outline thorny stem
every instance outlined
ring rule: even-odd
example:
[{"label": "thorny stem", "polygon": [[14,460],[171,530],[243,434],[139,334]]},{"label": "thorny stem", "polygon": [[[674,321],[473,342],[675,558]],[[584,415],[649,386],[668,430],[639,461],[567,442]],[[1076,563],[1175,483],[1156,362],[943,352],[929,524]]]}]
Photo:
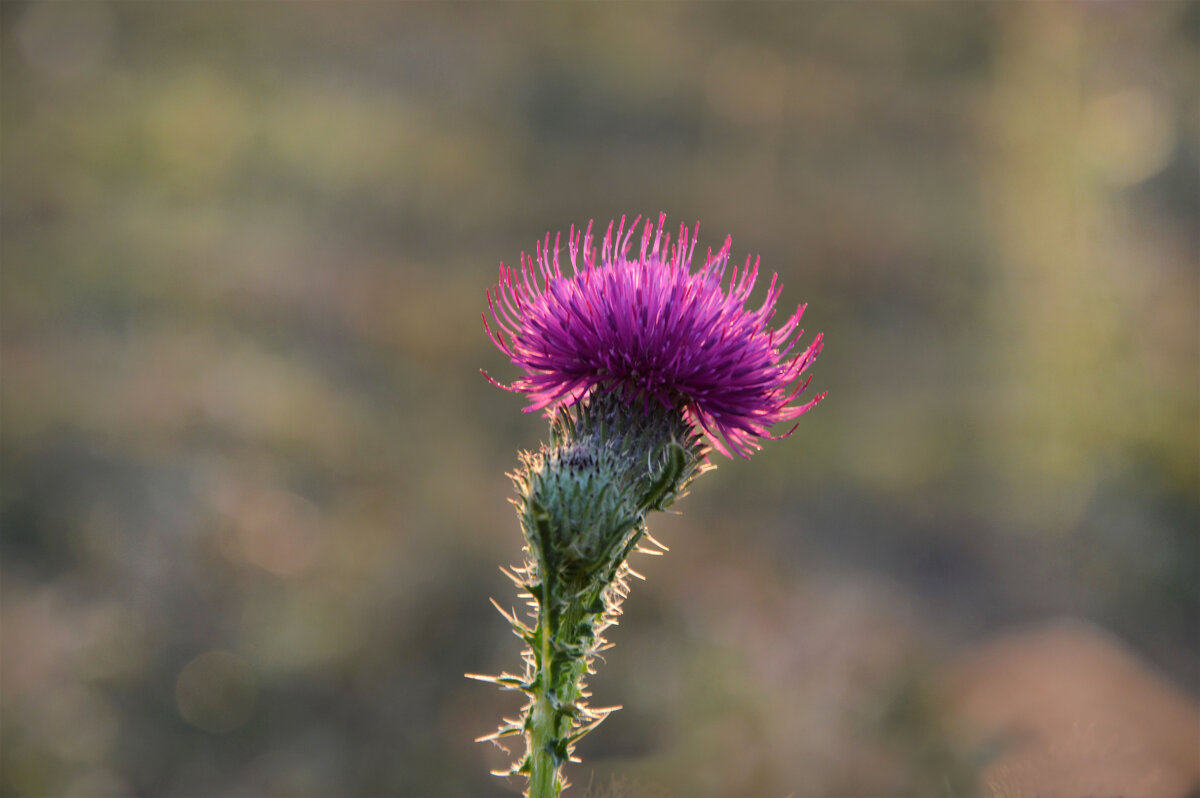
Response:
[{"label": "thorny stem", "polygon": [[559,778],[560,762],[556,754],[557,726],[554,699],[555,690],[553,645],[554,627],[553,575],[542,565],[542,593],[539,602],[536,637],[540,643],[540,651],[536,653],[538,664],[535,680],[534,704],[529,718],[528,741],[530,768],[528,798],[557,798],[563,786]]},{"label": "thorny stem", "polygon": [[524,736],[526,756],[498,775],[524,775],[528,780],[527,798],[558,798],[568,784],[562,772],[577,741],[614,710],[588,707],[584,682],[592,661],[605,644],[601,634],[615,621],[627,589],[627,558],[644,538],[647,512],[666,508],[684,493],[692,478],[707,468],[707,448],[679,411],[645,413],[605,399],[596,399],[554,421],[551,446],[522,456],[522,467],[513,476],[519,494],[516,503],[529,553],[528,561],[511,575],[535,611],[533,628],[501,609],[526,646],[524,675],[475,676],[510,690],[519,690],[530,697],[520,716],[481,741]]},{"label": "thorny stem", "polygon": [[[582,681],[588,670],[588,641],[582,638],[597,627],[601,613],[588,612],[612,581],[591,582],[586,590],[561,604],[561,597],[556,600],[556,581],[552,568],[542,561],[543,582],[539,603],[536,637],[539,643],[528,739],[528,753],[530,766],[528,798],[557,798],[566,785],[560,770],[569,758],[570,736],[580,710],[578,702],[582,695]],[[544,557],[553,557],[553,552],[545,552]]]},{"label": "thorny stem", "polygon": [[554,754],[555,723],[551,697],[552,668],[550,635],[546,633],[548,628],[549,602],[542,600],[539,610],[538,627],[540,633],[541,648],[536,682],[542,686],[537,693],[530,720],[529,739],[531,773],[529,777],[528,798],[557,798],[561,790],[558,775],[559,764]]}]

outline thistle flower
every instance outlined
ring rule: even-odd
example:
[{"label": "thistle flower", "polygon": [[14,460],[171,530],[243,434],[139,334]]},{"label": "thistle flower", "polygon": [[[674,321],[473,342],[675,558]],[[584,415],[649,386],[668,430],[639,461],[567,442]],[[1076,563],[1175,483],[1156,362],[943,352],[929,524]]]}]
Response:
[{"label": "thistle flower", "polygon": [[534,258],[522,254],[520,270],[501,266],[499,284],[486,294],[496,330],[483,319],[490,338],[524,373],[510,385],[494,384],[530,396],[526,411],[545,410],[551,421],[551,444],[521,455],[521,467],[512,475],[518,496],[514,501],[525,539],[526,562],[508,572],[528,604],[532,624],[497,606],[525,645],[522,673],[470,676],[528,696],[519,716],[479,740],[524,739],[526,753],[497,775],[527,777],[527,798],[558,798],[567,784],[562,768],[575,761],[574,746],[613,710],[590,707],[585,683],[599,652],[608,646],[601,634],[616,621],[633,572],[626,561],[633,552],[657,553],[640,542],[656,543],[645,527],[649,513],[667,508],[686,493],[693,479],[710,468],[708,443],[726,455],[750,456],[777,423],[796,419],[824,397],[794,403],[808,383],[802,376],[821,349],[821,335],[799,351],[801,306],[778,328],[770,327],[780,290],[774,277],[758,310],[745,308],[758,274],[758,260],[733,268],[728,284],[730,240],[695,272],[691,268],[696,233],[682,226],[673,244],[660,215],[657,226],[645,222],[637,257],[630,256],[639,218],[628,228],[610,223],[597,257],[591,229],[567,234],[571,273],[565,276],[559,262],[560,237],[539,243]]},{"label": "thistle flower", "polygon": [[682,410],[720,452],[748,457],[764,438],[786,437],[794,428],[776,437],[770,430],[778,423],[796,419],[825,397],[823,393],[802,404],[793,403],[809,382],[800,378],[822,348],[821,334],[799,352],[801,306],[776,330],[770,327],[781,289],[774,274],[763,303],[756,311],[745,307],[758,276],[759,259],[734,267],[726,288],[731,239],[714,255],[710,249],[701,268],[691,271],[697,234],[682,224],[675,242],[664,230],[665,214],[656,226],[646,220],[636,257],[631,257],[631,245],[640,217],[626,230],[624,216],[616,227],[610,222],[597,260],[591,223],[583,233],[572,227],[567,239],[572,274],[564,274],[559,262],[560,234],[551,250],[549,234],[536,248],[536,257],[521,255],[521,269],[500,266],[499,284],[486,294],[496,329],[483,322],[494,343],[525,373],[507,386],[484,374],[494,385],[530,396],[526,412],[567,408],[594,393],[614,393],[627,403],[641,402],[649,412],[651,402]]}]

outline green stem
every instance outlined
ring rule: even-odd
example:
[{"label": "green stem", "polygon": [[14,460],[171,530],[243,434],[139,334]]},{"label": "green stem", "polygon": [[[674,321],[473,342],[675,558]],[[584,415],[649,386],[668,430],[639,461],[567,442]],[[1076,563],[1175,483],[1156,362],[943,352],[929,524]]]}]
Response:
[{"label": "green stem", "polygon": [[527,798],[558,798],[564,786],[561,769],[566,762],[567,740],[574,728],[576,702],[580,698],[581,682],[588,668],[580,632],[584,627],[583,623],[603,586],[595,585],[585,593],[557,604],[553,596],[553,579],[546,579],[543,584],[544,594],[539,610],[538,623],[541,630],[536,695],[530,718],[529,739],[530,774]]},{"label": "green stem", "polygon": [[531,769],[527,798],[557,798],[560,794],[558,774],[559,764],[555,755],[556,729],[557,724],[551,694],[554,689],[552,630],[550,620],[552,601],[550,579],[543,577],[544,594],[539,609],[538,626],[541,645],[537,657],[539,669],[536,679],[538,690],[530,721],[528,745]]}]

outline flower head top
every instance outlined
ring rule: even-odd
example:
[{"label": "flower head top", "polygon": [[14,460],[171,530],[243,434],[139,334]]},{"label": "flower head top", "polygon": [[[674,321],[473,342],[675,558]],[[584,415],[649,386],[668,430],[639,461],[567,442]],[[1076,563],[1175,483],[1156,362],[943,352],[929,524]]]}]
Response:
[{"label": "flower head top", "polygon": [[655,226],[647,219],[636,256],[631,258],[631,242],[640,218],[626,230],[624,217],[616,228],[610,222],[597,260],[590,222],[586,231],[571,230],[567,239],[572,274],[564,274],[559,263],[560,236],[539,243],[534,259],[522,253],[520,270],[500,266],[499,284],[486,294],[496,329],[483,322],[491,339],[525,374],[506,387],[485,374],[497,386],[529,395],[527,412],[571,406],[595,391],[618,392],[627,402],[658,403],[667,408],[679,407],[704,430],[716,450],[748,457],[763,438],[775,438],[769,431],[776,423],[796,419],[824,397],[824,393],[802,404],[792,404],[809,382],[800,378],[822,348],[821,334],[799,352],[801,305],[777,330],[769,327],[780,291],[774,274],[763,304],[756,311],[745,307],[758,275],[758,260],[733,269],[727,288],[723,286],[730,259],[730,238],[716,255],[709,251],[701,269],[691,271],[696,232],[682,225],[675,243],[663,229],[665,214]]}]

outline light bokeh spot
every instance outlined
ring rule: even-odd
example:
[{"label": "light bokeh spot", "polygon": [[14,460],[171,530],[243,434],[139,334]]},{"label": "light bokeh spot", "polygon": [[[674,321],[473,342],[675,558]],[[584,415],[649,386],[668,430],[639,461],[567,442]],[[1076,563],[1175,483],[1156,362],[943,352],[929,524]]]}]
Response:
[{"label": "light bokeh spot", "polygon": [[1084,151],[1090,164],[1105,181],[1119,187],[1136,185],[1161,172],[1170,162],[1176,146],[1176,138],[1170,106],[1164,96],[1148,89],[1130,88],[1103,95],[1086,106],[1081,134]]}]

